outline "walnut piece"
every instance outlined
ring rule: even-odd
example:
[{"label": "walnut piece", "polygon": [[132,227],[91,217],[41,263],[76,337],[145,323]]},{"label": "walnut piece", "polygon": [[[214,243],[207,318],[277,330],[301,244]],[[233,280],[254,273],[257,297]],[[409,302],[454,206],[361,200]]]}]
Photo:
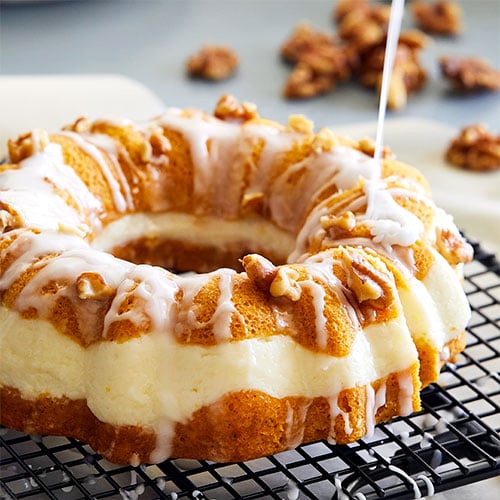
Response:
[{"label": "walnut piece", "polygon": [[280,52],[282,58],[291,63],[296,63],[300,61],[304,53],[310,52],[316,50],[320,47],[328,47],[335,43],[335,38],[320,31],[314,30],[310,24],[305,22],[297,25],[288,39],[281,45]]},{"label": "walnut piece", "polygon": [[228,47],[216,45],[205,45],[195,54],[190,56],[187,61],[186,66],[187,72],[191,77],[209,80],[220,80],[225,79],[232,75],[238,67],[239,59],[237,55]]},{"label": "walnut piece", "polygon": [[461,236],[458,232],[447,228],[436,228],[436,246],[441,255],[445,258],[450,265],[455,266],[464,263],[470,262],[473,258],[473,248]]},{"label": "walnut piece", "polygon": [[384,40],[387,33],[388,24],[390,15],[390,6],[379,3],[371,3],[365,0],[345,0],[339,2],[334,13],[338,31],[340,38],[346,42],[357,51],[365,50],[367,48]]},{"label": "walnut piece", "polygon": [[260,289],[267,292],[277,273],[277,268],[266,258],[258,254],[249,254],[244,256],[241,262],[250,280],[254,282]]},{"label": "walnut piece", "polygon": [[224,94],[217,103],[214,112],[214,116],[224,121],[241,123],[250,120],[260,117],[259,116],[256,105],[252,103],[246,102],[241,103],[233,96],[228,94]]},{"label": "walnut piece", "polygon": [[384,278],[383,274],[377,272],[373,267],[369,265],[365,259],[355,252],[350,252],[343,250],[342,254],[348,287],[355,295],[359,303],[371,300],[376,300],[382,297],[383,293],[383,289],[382,282]]},{"label": "walnut piece", "polygon": [[500,90],[500,71],[493,69],[486,60],[476,57],[454,57],[442,56],[439,61],[440,66],[443,76],[451,82],[455,90],[459,92],[492,91],[496,91]]},{"label": "walnut piece", "polygon": [[[421,64],[419,57],[421,49],[427,45],[427,37],[421,32],[414,30],[401,34],[398,44],[388,95],[388,108],[393,109],[400,109],[406,105],[408,97],[422,87],[427,80],[427,73]],[[362,53],[358,76],[361,85],[371,88],[376,88],[379,92],[381,86],[385,52],[385,45],[386,41],[384,36],[384,40]]]},{"label": "walnut piece", "polygon": [[300,99],[309,98],[324,94],[331,90],[335,85],[334,79],[328,75],[315,73],[311,67],[305,63],[298,63],[292,71],[286,82],[282,92],[284,97],[288,99]]},{"label": "walnut piece", "polygon": [[417,0],[412,3],[412,12],[418,26],[422,30],[429,33],[440,35],[456,35],[460,33],[462,29],[462,10],[459,4],[452,0],[438,0],[434,2],[426,2],[422,0]]},{"label": "walnut piece", "polygon": [[460,134],[452,140],[445,153],[446,160],[453,165],[469,170],[482,171],[492,171],[500,169],[500,135],[495,136],[488,131],[484,126],[475,124],[468,126],[461,130]]},{"label": "walnut piece", "polygon": [[296,64],[283,88],[283,96],[290,99],[303,98],[308,98],[323,94],[335,87],[336,83],[347,80],[352,75],[353,56],[349,48],[340,44],[336,38],[321,32],[313,30],[309,24],[302,23],[297,26],[290,37],[281,47],[281,54],[283,58]]},{"label": "walnut piece", "polygon": [[270,286],[269,291],[273,297],[285,297],[295,302],[301,298],[302,289],[297,280],[299,277],[299,272],[293,268],[288,266],[278,267],[277,272]]}]

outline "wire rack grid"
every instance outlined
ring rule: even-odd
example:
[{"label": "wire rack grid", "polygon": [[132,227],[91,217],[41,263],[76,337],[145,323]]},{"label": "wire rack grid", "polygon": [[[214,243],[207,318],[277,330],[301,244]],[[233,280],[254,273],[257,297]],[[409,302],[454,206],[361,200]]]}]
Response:
[{"label": "wire rack grid", "polygon": [[268,498],[292,500],[311,498],[331,499],[417,498],[500,475],[500,264],[493,255],[475,244],[475,260],[465,267],[465,287],[473,312],[467,332],[467,347],[455,364],[448,363],[443,370],[439,382],[422,390],[422,410],[407,417],[400,417],[386,424],[378,425],[373,436],[350,445],[330,445],[325,442],[317,442],[275,455],[242,463],[222,464],[190,460],[170,460],[158,465],[117,467],[96,454],[89,446],[75,440],[62,437],[31,436],[0,427],[0,499],[20,498],[69,500],[110,498],[139,500],[162,499],[245,499]]}]

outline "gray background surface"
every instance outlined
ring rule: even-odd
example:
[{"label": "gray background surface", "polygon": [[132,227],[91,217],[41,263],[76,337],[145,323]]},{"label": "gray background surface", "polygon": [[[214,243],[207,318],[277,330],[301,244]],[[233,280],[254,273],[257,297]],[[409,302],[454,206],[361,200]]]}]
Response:
[{"label": "gray background surface", "polygon": [[[240,99],[258,103],[261,114],[282,121],[292,113],[305,113],[319,126],[374,120],[376,116],[377,99],[374,93],[351,83],[342,85],[328,95],[306,101],[285,101],[279,96],[290,68],[279,59],[279,47],[300,21],[308,21],[320,30],[334,32],[332,17],[334,0],[65,0],[48,2],[0,1],[0,74],[120,73],[138,80],[155,92],[167,105],[200,107],[210,112],[221,93],[230,92]],[[439,74],[437,59],[441,54],[474,55],[485,57],[496,67],[500,67],[500,0],[461,0],[464,13],[464,33],[456,38],[437,38],[422,52],[422,60],[429,73],[429,82],[421,92],[411,98],[407,107],[390,115],[430,118],[458,127],[474,121],[486,123],[494,129],[500,129],[500,94],[484,94],[471,97],[458,96],[449,92],[449,85]],[[189,80],[184,74],[185,60],[204,43],[228,44],[242,59],[238,73],[231,80],[215,83]],[[404,28],[414,27],[407,2]]]}]

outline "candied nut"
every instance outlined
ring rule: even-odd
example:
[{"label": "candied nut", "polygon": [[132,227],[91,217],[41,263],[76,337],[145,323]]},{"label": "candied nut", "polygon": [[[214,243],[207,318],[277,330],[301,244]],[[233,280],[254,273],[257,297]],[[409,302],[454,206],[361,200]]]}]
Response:
[{"label": "candied nut", "polygon": [[339,3],[335,11],[335,17],[340,38],[347,42],[359,52],[381,42],[386,37],[390,13],[390,6],[377,3],[370,3],[365,0],[363,1],[358,0],[352,1],[347,0]]},{"label": "candied nut", "polygon": [[300,62],[307,64],[315,73],[328,75],[334,78],[338,82],[345,81],[351,76],[353,64],[351,54],[346,47],[337,45],[330,45],[318,47],[304,53],[300,58]]},{"label": "candied nut", "polygon": [[[427,39],[422,33],[414,30],[401,35],[398,44],[388,95],[388,108],[393,109],[399,109],[406,105],[409,96],[422,87],[427,80],[427,73],[420,63],[419,56],[419,50],[425,46]],[[376,88],[379,92],[381,87],[385,52],[385,38],[384,41],[372,47],[362,54],[358,78],[361,84],[370,88]]]},{"label": "candied nut", "polygon": [[346,15],[353,11],[362,11],[366,12],[369,8],[369,4],[367,0],[338,0],[335,6],[333,13],[333,18],[336,23],[341,22]]},{"label": "candied nut", "polygon": [[417,0],[412,3],[412,12],[419,28],[426,32],[441,35],[456,35],[460,33],[462,29],[462,10],[460,6],[457,2],[450,0],[438,0],[434,2],[425,2],[421,0]]},{"label": "candied nut", "polygon": [[357,59],[349,47],[340,44],[336,38],[314,30],[307,23],[297,26],[291,37],[281,46],[281,54],[283,58],[296,64],[283,89],[283,96],[287,98],[309,98],[325,93],[334,87],[336,83],[347,80],[351,75]]},{"label": "candied nut", "polygon": [[302,289],[297,281],[299,274],[297,270],[288,266],[279,267],[271,285],[269,291],[273,297],[286,297],[292,301],[296,301],[300,299]]},{"label": "candied nut", "polygon": [[238,56],[229,47],[214,45],[204,45],[197,53],[189,57],[186,64],[187,73],[192,77],[210,80],[221,80],[227,78],[233,74],[238,66],[239,62]]},{"label": "candied nut", "polygon": [[452,84],[455,90],[460,92],[489,91],[496,91],[500,90],[500,71],[493,69],[486,60],[476,57],[452,57],[442,56],[439,61],[441,71],[444,77],[448,79]]},{"label": "candied nut", "polygon": [[331,90],[335,85],[335,80],[331,75],[325,74],[317,74],[310,66],[305,63],[298,63],[292,71],[283,89],[283,96],[288,99],[309,98],[323,94]]},{"label": "candied nut", "polygon": [[269,289],[277,273],[277,269],[269,260],[262,256],[257,254],[247,254],[241,261],[243,266],[250,280],[256,283],[258,287],[267,292]]},{"label": "candied nut", "polygon": [[452,140],[445,153],[445,157],[448,162],[452,164],[469,170],[484,171],[492,171],[500,169],[500,135],[495,136],[488,131],[484,126],[478,125],[471,125],[464,128],[457,137]]},{"label": "candied nut", "polygon": [[114,289],[109,285],[105,281],[101,274],[94,272],[84,272],[77,279],[76,284],[78,297],[83,300],[90,299],[98,299],[108,297],[114,294]]},{"label": "candied nut", "polygon": [[304,54],[308,52],[315,51],[321,47],[328,47],[334,44],[334,37],[326,34],[320,31],[316,31],[307,23],[300,23],[294,30],[291,35],[282,45],[280,49],[281,56],[286,60],[293,63],[299,62]]},{"label": "candied nut", "polygon": [[217,103],[214,112],[214,116],[222,120],[230,122],[236,122],[240,123],[260,117],[257,111],[257,107],[254,103],[244,102],[240,104],[238,100],[233,96],[228,94],[224,94]]}]

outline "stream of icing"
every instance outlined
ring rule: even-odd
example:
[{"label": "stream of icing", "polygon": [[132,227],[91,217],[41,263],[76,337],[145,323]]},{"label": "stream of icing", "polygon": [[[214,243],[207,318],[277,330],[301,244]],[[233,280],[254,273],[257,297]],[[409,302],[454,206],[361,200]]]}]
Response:
[{"label": "stream of icing", "polygon": [[392,0],[385,53],[382,80],[379,105],[374,158],[376,161],[380,160],[383,146],[384,125],[391,77],[397,50],[399,36],[402,20],[404,8],[404,0]]}]

